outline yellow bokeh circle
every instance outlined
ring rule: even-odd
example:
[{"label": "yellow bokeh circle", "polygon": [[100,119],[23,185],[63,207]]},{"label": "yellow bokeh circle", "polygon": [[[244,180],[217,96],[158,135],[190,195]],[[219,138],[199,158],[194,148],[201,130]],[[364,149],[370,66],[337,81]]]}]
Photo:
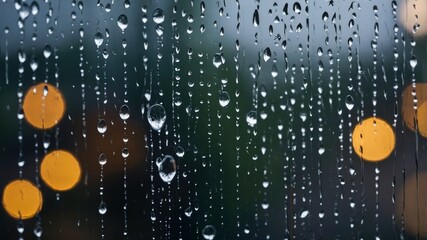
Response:
[{"label": "yellow bokeh circle", "polygon": [[[402,95],[402,112],[404,121],[406,126],[410,129],[414,131],[415,129],[415,116],[418,124],[418,131],[423,137],[427,137],[427,83],[416,83],[415,87],[412,84],[406,87]],[[414,106],[414,100],[415,96],[417,100],[417,111],[415,111]]]},{"label": "yellow bokeh circle", "polygon": [[380,161],[386,159],[390,155],[393,150],[395,146],[395,136],[394,132],[392,128],[388,123],[383,120],[379,118],[370,117],[364,120],[355,126],[352,137],[352,142],[353,148],[356,154],[364,160],[371,161]]},{"label": "yellow bokeh circle", "polygon": [[79,182],[81,174],[81,170],[80,165],[76,158],[70,153],[66,151],[62,150],[56,150],[47,154],[42,161],[41,165],[40,170],[41,177],[46,184],[51,188],[58,191],[64,191],[68,190],[72,188]]},{"label": "yellow bokeh circle", "polygon": [[11,182],[6,186],[3,192],[3,196],[2,200],[3,206],[7,213],[12,217],[18,219],[27,219],[32,217],[36,215],[42,208],[43,199],[40,191],[34,184],[27,180],[18,179]]},{"label": "yellow bokeh circle", "polygon": [[23,105],[23,109],[25,118],[27,122],[36,128],[43,129],[48,129],[54,127],[62,118],[64,114],[65,110],[65,102],[61,92],[57,88],[50,84],[46,83],[40,83],[30,88],[25,95]]}]

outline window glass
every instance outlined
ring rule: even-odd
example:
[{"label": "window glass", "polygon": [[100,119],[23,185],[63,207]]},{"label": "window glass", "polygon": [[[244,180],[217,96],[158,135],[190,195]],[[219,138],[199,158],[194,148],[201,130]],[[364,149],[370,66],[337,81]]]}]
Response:
[{"label": "window glass", "polygon": [[364,1],[240,1],[194,1],[100,0],[96,1],[2,0],[0,4],[0,186],[2,190],[1,239],[52,239],[355,239],[427,239],[427,149],[427,74],[426,70],[427,2],[422,0]]}]

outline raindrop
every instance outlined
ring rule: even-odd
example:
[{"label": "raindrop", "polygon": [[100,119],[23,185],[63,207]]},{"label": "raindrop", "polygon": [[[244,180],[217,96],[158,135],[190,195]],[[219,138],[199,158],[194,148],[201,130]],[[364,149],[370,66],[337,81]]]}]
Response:
[{"label": "raindrop", "polygon": [[159,104],[154,104],[148,109],[147,114],[148,121],[150,125],[154,130],[159,131],[163,126],[166,120],[166,114],[165,110],[163,106]]},{"label": "raindrop", "polygon": [[100,119],[98,122],[97,129],[99,133],[104,134],[106,132],[107,128],[107,123],[104,119]]},{"label": "raindrop", "polygon": [[268,47],[264,50],[263,57],[264,61],[267,62],[271,57],[271,51],[269,47]]},{"label": "raindrop", "polygon": [[300,213],[300,218],[304,218],[308,216],[309,215],[309,211],[307,209],[303,209]]},{"label": "raindrop", "polygon": [[184,156],[185,152],[185,151],[181,146],[177,146],[179,147],[176,147],[175,151],[177,156],[181,158]]},{"label": "raindrop", "polygon": [[297,2],[295,2],[293,6],[293,9],[295,13],[300,14],[301,12],[301,5]]},{"label": "raindrop", "polygon": [[187,207],[185,210],[185,212],[184,212],[187,217],[191,217],[192,213],[192,210],[191,206]]},{"label": "raindrop", "polygon": [[164,159],[158,158],[156,162],[156,163],[158,167],[159,173],[160,178],[165,182],[169,183],[172,181],[176,174],[176,163],[175,159],[171,156],[169,155],[167,155],[162,158]]},{"label": "raindrop", "polygon": [[225,59],[222,54],[223,53],[216,53],[213,58],[213,65],[217,68],[218,68],[223,64],[225,63]]},{"label": "raindrop", "polygon": [[105,154],[103,153],[102,152],[99,156],[99,157],[98,161],[99,159],[99,164],[101,165],[105,165],[107,162],[107,158]]},{"label": "raindrop", "polygon": [[216,228],[215,230],[214,226],[210,225],[207,225],[203,228],[202,233],[203,237],[208,240],[211,240],[215,238],[216,232]]},{"label": "raindrop", "polygon": [[160,24],[164,22],[165,17],[163,13],[163,10],[159,8],[158,8],[154,10],[153,15],[153,20],[156,24]]},{"label": "raindrop", "polygon": [[253,23],[254,27],[258,27],[259,25],[259,14],[257,8],[254,12],[253,17]]},{"label": "raindrop", "polygon": [[351,95],[347,95],[347,97],[345,99],[345,103],[348,110],[352,110],[354,106],[354,100],[352,96]]},{"label": "raindrop", "polygon": [[123,32],[128,26],[128,20],[126,15],[123,14],[119,16],[117,20],[117,24],[122,31]]},{"label": "raindrop", "polygon": [[98,209],[99,213],[102,215],[104,215],[107,211],[106,203],[102,201],[99,206]]},{"label": "raindrop", "polygon": [[43,52],[44,57],[47,59],[51,56],[51,52],[52,50],[50,45],[46,45]]},{"label": "raindrop", "polygon": [[22,220],[19,220],[18,223],[17,227],[17,231],[22,234],[24,231],[24,225]]},{"label": "raindrop", "polygon": [[255,111],[253,110],[249,112],[248,112],[246,116],[246,120],[249,126],[254,127],[257,123],[257,118],[256,114],[257,115]]},{"label": "raindrop", "polygon": [[102,45],[104,38],[103,40],[103,35],[99,32],[98,31],[95,35],[94,41],[97,47],[99,47]]},{"label": "raindrop", "polygon": [[128,119],[130,115],[130,111],[128,105],[124,104],[123,104],[120,109],[119,113],[120,117],[122,120],[126,120]]},{"label": "raindrop", "polygon": [[219,104],[223,107],[227,106],[229,104],[230,100],[230,98],[228,92],[224,91],[221,91],[219,95]]}]

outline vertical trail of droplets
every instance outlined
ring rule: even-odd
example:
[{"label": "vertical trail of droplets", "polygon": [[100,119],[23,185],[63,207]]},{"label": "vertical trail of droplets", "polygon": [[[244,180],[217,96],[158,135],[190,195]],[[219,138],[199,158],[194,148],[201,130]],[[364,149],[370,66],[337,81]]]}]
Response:
[{"label": "vertical trail of droplets", "polygon": [[[84,38],[84,25],[83,2],[79,1],[77,4],[79,10],[81,14],[81,19],[78,26],[79,38],[79,66],[80,76],[81,98],[81,106],[82,112],[81,116],[82,122],[83,149],[84,153],[87,149],[87,140],[86,136],[87,132],[86,113],[86,91],[85,70],[84,46],[83,42]],[[88,183],[88,166],[87,168],[88,163],[86,159],[84,161],[84,167],[85,171],[83,180],[86,187]]]},{"label": "vertical trail of droplets", "polygon": [[[323,145],[323,116],[324,118],[323,109],[323,97],[320,92],[317,97],[317,123],[314,124],[318,126],[317,132],[318,136],[318,141],[317,154],[314,155],[317,156],[317,172],[319,195],[318,194],[319,200],[319,209],[318,213],[319,223],[319,228],[318,232],[319,232],[318,238],[322,238],[323,232],[323,220],[324,216],[323,197],[322,172],[322,164],[323,156],[322,156],[325,152],[325,148]],[[317,79],[318,85],[318,89],[322,89],[323,93],[323,72],[324,68],[323,59],[324,49],[321,47],[317,47],[318,69],[318,75]],[[328,29],[326,24],[327,16],[323,16],[328,12],[324,12],[322,16],[324,22],[323,25],[324,29],[322,30],[328,35]],[[313,34],[315,33],[315,29],[313,29]],[[313,126],[310,127],[313,128]]]},{"label": "vertical trail of droplets", "polygon": [[[377,113],[376,107],[378,99],[377,94],[378,96],[378,50],[379,28],[379,22],[378,9],[377,5],[373,5],[373,10],[375,19],[374,26],[374,38],[371,42],[371,47],[373,51],[373,80],[372,78],[373,90],[372,102],[373,108],[373,117],[376,117]],[[375,235],[376,239],[380,239],[379,232],[379,175],[380,171],[378,163],[376,163],[375,168]]]},{"label": "vertical trail of droplets", "polygon": [[[222,123],[224,122],[224,118],[221,112],[221,109],[217,110],[218,132],[218,156],[219,160],[218,169],[219,174],[218,175],[219,182],[217,183],[219,187],[219,200],[220,210],[219,208],[220,225],[217,230],[221,231],[225,236],[224,221],[224,200],[223,183],[224,175],[223,166],[224,168],[223,161],[223,150],[224,152],[223,143],[223,138],[222,134],[223,130]],[[227,85],[228,79],[221,79],[220,93],[219,99],[218,99],[220,106],[228,105],[229,101],[229,97],[228,93],[225,89]],[[228,9],[226,7],[226,3],[224,0],[223,5],[224,6],[219,8],[219,17],[224,17],[224,16],[228,18]],[[224,37],[224,29],[222,26],[219,32],[220,37]],[[222,72],[227,68],[223,63],[218,69]],[[224,9],[227,13],[224,15],[223,13]],[[214,80],[215,85],[219,81]],[[225,116],[225,119],[228,119],[228,116]],[[226,18],[223,22],[227,22]],[[228,61],[227,59],[223,61]],[[219,43],[222,44],[222,42]]]},{"label": "vertical trail of droplets", "polygon": [[[127,145],[129,138],[127,131],[127,121],[130,116],[130,112],[128,104],[128,98],[127,94],[128,88],[127,58],[127,50],[126,52],[127,43],[125,31],[128,26],[128,19],[125,14],[121,14],[117,19],[117,25],[121,30],[123,39],[121,43],[123,51],[123,86],[124,90],[123,103],[120,108],[119,115],[123,122],[123,146],[122,150],[123,164],[123,189],[124,193],[123,212],[123,235],[125,239],[127,239],[128,229],[128,213],[127,209],[128,199],[128,194],[127,183],[128,185],[127,176],[127,160],[129,156],[129,151]],[[125,9],[129,7],[125,1],[124,6]]]},{"label": "vertical trail of droplets", "polygon": [[[399,110],[398,99],[399,99],[398,92],[399,88],[398,73],[399,68],[398,65],[398,56],[399,58],[398,49],[399,40],[398,36],[399,28],[397,24],[397,4],[396,0],[393,0],[391,4],[392,6],[393,19],[394,23],[393,30],[393,98],[394,102],[393,125],[394,131],[397,137],[398,132],[397,130]],[[395,209],[396,193],[396,168],[398,161],[397,153],[395,147],[394,154],[393,171],[392,189],[391,198],[393,209]],[[395,234],[395,237],[397,240],[398,234],[396,231],[397,227],[396,217],[396,213],[394,210],[391,217],[393,230]],[[398,139],[395,145],[399,145]]]},{"label": "vertical trail of droplets", "polygon": [[[254,161],[258,161],[258,151],[257,144],[254,143],[258,128],[257,122],[258,116],[258,87],[261,64],[262,51],[258,45],[258,38],[260,22],[259,14],[260,8],[260,0],[255,0],[256,8],[254,11],[252,21],[253,27],[255,27],[254,44],[253,48],[258,50],[257,55],[257,59],[256,63],[249,66],[249,70],[253,80],[252,85],[252,103],[251,110],[246,115],[246,121],[248,126],[247,131],[248,136],[249,134],[248,142],[246,145],[246,152],[249,153],[249,158]],[[253,206],[255,225],[253,228],[254,230],[253,236],[256,238],[259,237],[259,200],[257,196],[255,196],[252,202],[254,207]],[[248,178],[251,178],[250,174],[257,176],[258,171],[258,167],[255,162],[253,172],[247,171]],[[258,185],[257,181],[254,181],[253,188],[254,193],[258,193]],[[250,217],[249,209],[246,209],[247,213],[246,214]]]},{"label": "vertical trail of droplets", "polygon": [[[347,88],[348,94],[344,100],[346,108],[348,124],[348,138],[346,138],[348,145],[348,166],[351,184],[350,186],[349,203],[351,209],[349,221],[350,221],[350,225],[351,235],[354,236],[357,234],[354,232],[355,226],[356,211],[354,199],[355,191],[355,182],[354,178],[355,172],[353,164],[353,160],[352,155],[353,151],[351,142],[352,136],[352,111],[354,107],[353,89],[354,89],[353,69],[353,65],[354,61],[353,56],[354,48],[357,55],[358,49],[358,44],[355,44],[354,38],[358,38],[359,27],[358,22],[355,26],[356,14],[354,8],[356,3],[352,2],[348,9],[351,14],[351,17],[348,23],[348,27],[353,35],[349,37],[347,41],[348,47],[348,55],[347,59],[348,63],[348,73],[349,79]],[[355,46],[353,49],[353,45]]]},{"label": "vertical trail of droplets", "polygon": [[[143,118],[144,118],[145,110],[149,108],[149,101],[151,100],[152,92],[152,75],[148,67],[149,62],[149,56],[147,55],[149,47],[148,34],[147,25],[148,19],[148,7],[144,4],[141,9],[143,14],[142,18],[143,28],[142,34],[143,38],[143,46],[144,50],[143,57],[144,79],[144,88],[145,90],[144,97],[147,102],[146,106],[141,106]],[[156,239],[156,226],[155,222],[156,220],[155,197],[154,174],[154,161],[155,161],[153,149],[154,149],[154,141],[152,140],[153,132],[152,128],[149,128],[149,133],[145,136],[145,140],[147,144],[147,149],[149,149],[150,155],[148,159],[150,163],[149,167],[150,177],[150,194],[149,194],[151,209],[150,215],[152,232],[152,240]]]},{"label": "vertical trail of droplets", "polygon": [[[180,61],[179,54],[180,50],[179,45],[179,27],[177,23],[176,17],[177,17],[178,0],[175,0],[172,12],[171,30],[172,30],[171,38],[172,44],[171,48],[172,56],[172,73],[171,80],[172,96],[171,94],[172,101],[171,105],[172,109],[171,117],[173,122],[172,132],[173,138],[173,145],[175,150],[175,154],[182,160],[184,150],[181,146],[181,138],[180,131],[176,131],[180,128],[180,119],[179,110],[177,114],[177,110],[181,106],[182,102],[179,90],[181,76],[180,75]],[[177,169],[178,174],[176,177],[177,185],[176,189],[178,193],[180,192],[181,184],[181,173],[187,170],[186,160],[183,164],[178,164]],[[179,220],[178,233],[178,238],[182,240],[182,222],[183,220],[181,216],[183,206],[181,194],[179,194],[178,197],[178,206],[180,215],[178,219]],[[187,133],[189,135],[189,129],[190,125],[188,122]],[[187,183],[189,183],[189,177],[187,177]],[[189,62],[191,58],[189,55]],[[187,137],[187,142],[189,139]],[[190,197],[188,200],[190,201]]]},{"label": "vertical trail of droplets", "polygon": [[8,49],[9,45],[8,36],[10,30],[8,26],[7,25],[4,29],[5,39],[5,48],[4,46],[5,56],[4,60],[5,64],[5,84],[8,85],[9,83],[9,53]]},{"label": "vertical trail of droplets", "polygon": [[[19,59],[18,73],[19,73],[17,90],[18,94],[18,110],[17,114],[18,122],[18,134],[17,134],[19,150],[18,157],[19,174],[19,178],[22,179],[23,175],[24,158],[23,153],[23,144],[22,121],[23,117],[24,117],[22,109],[22,99],[23,95],[22,82],[22,75],[24,71],[24,63],[26,59],[24,49],[24,39],[25,35],[24,28],[24,24],[25,18],[29,16],[25,12],[25,7],[29,7],[24,2],[25,6],[19,3],[16,3],[15,6],[18,12],[19,18],[18,24],[20,33],[20,44],[18,52],[18,61]],[[17,222],[17,229],[19,237],[23,239],[24,225],[20,218]],[[6,84],[10,83],[9,82],[8,77],[8,53],[6,53]],[[6,27],[5,32],[6,36],[9,32],[9,29],[10,28]],[[6,50],[8,45],[7,36],[6,37]],[[40,186],[37,184],[38,188]],[[23,14],[20,13],[23,12]]]},{"label": "vertical trail of droplets", "polygon": [[[95,34],[94,41],[97,48],[96,51],[97,64],[96,67],[96,84],[95,88],[96,92],[98,118],[97,131],[102,135],[103,141],[105,138],[105,133],[107,129],[107,123],[105,120],[105,102],[103,106],[103,111],[101,114],[100,103],[101,87],[100,83],[101,79],[100,73],[101,69],[100,62],[101,51],[100,48],[104,41],[104,37],[99,28],[99,19],[97,19],[97,33]],[[99,203],[98,211],[100,215],[101,227],[100,231],[101,235],[101,239],[105,238],[104,216],[107,210],[106,204],[104,200],[104,166],[107,162],[107,157],[102,151],[101,153],[98,145],[97,147],[97,151],[99,154],[98,158],[98,162],[100,166],[99,185],[100,205]],[[103,72],[103,77],[104,85],[106,82],[106,57],[104,57],[104,63],[102,68]],[[98,2],[98,6],[101,7],[101,16],[103,15],[105,10],[103,5]],[[106,93],[104,88],[104,100],[106,100]],[[103,23],[106,23],[105,19]],[[104,56],[104,51],[102,53]]]},{"label": "vertical trail of droplets", "polygon": [[[420,197],[419,178],[419,139],[418,120],[417,115],[418,117],[418,101],[416,91],[416,73],[415,69],[418,63],[416,54],[414,52],[416,45],[415,37],[413,35],[410,39],[411,51],[411,56],[409,61],[411,68],[411,81],[413,96],[413,104],[415,120],[414,119],[415,125],[414,133],[415,135],[415,147],[414,151],[415,159],[415,165],[416,187],[416,195],[417,229],[417,239],[420,239],[420,216],[420,205],[419,201]],[[418,21],[418,16],[416,13],[415,16],[411,16],[415,21],[412,33],[415,34],[420,25]],[[419,7],[416,3],[412,4],[413,12],[416,12],[417,7]]]},{"label": "vertical trail of droplets", "polygon": [[240,117],[239,112],[240,114],[239,97],[239,67],[240,47],[240,43],[239,39],[240,33],[240,21],[241,23],[240,9],[241,5],[239,0],[236,0],[237,10],[237,17],[236,15],[237,21],[236,30],[237,36],[236,40],[235,45],[236,50],[234,59],[235,63],[235,84],[236,88],[234,96],[235,96],[235,106],[234,108],[236,113],[235,116],[235,121],[236,133],[235,137],[236,143],[236,160],[235,158],[236,184],[235,188],[236,194],[235,198],[236,204],[236,237],[239,238],[240,236],[240,193],[240,184],[239,179],[240,179],[239,175],[240,171],[240,150],[241,146],[240,135]]}]

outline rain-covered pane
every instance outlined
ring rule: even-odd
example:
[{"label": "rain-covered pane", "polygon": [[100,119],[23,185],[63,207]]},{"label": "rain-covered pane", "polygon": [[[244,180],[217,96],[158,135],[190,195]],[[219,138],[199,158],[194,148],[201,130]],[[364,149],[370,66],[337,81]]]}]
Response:
[{"label": "rain-covered pane", "polygon": [[0,187],[2,191],[0,239],[427,239],[427,31],[427,2],[422,0],[360,1],[341,0],[305,1],[196,1],[100,0],[96,1],[2,0],[0,4]]}]

